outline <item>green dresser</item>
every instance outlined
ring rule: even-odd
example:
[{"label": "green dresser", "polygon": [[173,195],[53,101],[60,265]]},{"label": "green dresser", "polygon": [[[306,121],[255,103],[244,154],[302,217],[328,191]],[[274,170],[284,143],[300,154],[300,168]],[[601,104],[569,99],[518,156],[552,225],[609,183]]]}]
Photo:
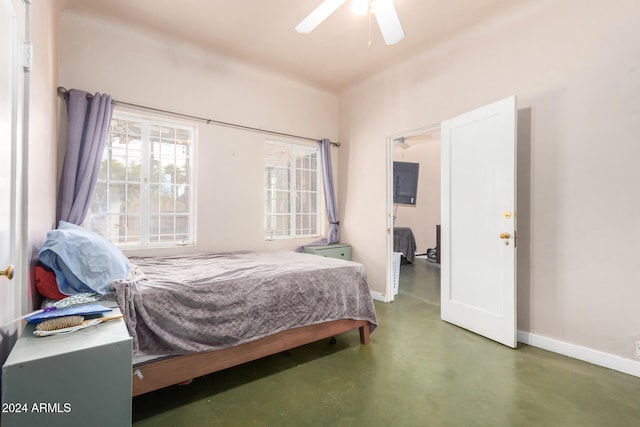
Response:
[{"label": "green dresser", "polygon": [[352,260],[352,250],[351,245],[338,243],[338,244],[327,245],[311,246],[304,246],[304,252],[323,256],[328,257],[341,259],[348,260]]}]

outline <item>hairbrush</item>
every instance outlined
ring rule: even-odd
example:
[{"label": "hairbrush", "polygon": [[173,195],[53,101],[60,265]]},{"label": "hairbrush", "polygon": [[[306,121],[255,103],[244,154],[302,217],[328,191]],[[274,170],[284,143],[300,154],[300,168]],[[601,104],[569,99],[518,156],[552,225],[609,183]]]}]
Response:
[{"label": "hairbrush", "polygon": [[50,331],[68,328],[77,326],[82,324],[84,317],[77,315],[72,316],[65,316],[42,321],[36,325],[36,330],[41,331]]},{"label": "hairbrush", "polygon": [[124,317],[120,314],[115,316],[102,317],[86,320],[81,316],[68,316],[51,319],[42,322],[37,325],[36,329],[33,333],[37,336],[45,336],[71,333],[76,331],[82,329],[112,320],[118,319]]}]

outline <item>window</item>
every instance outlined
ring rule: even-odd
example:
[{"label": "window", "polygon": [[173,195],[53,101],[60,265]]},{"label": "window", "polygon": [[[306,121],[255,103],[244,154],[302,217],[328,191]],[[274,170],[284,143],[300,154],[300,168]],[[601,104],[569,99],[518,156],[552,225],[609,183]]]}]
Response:
[{"label": "window", "polygon": [[98,179],[88,214],[84,222],[84,226],[102,235],[117,245],[127,247],[143,247],[192,244],[193,240],[193,165],[195,128],[177,124],[136,117],[114,114],[104,152]]},{"label": "window", "polygon": [[320,233],[320,202],[319,147],[268,141],[266,145],[265,180],[265,239],[301,237],[317,237]]}]

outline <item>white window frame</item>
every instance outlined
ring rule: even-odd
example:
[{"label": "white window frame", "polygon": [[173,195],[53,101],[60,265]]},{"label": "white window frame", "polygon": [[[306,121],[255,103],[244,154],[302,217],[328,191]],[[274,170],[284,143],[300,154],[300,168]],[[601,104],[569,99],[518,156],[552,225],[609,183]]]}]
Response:
[{"label": "white window frame", "polygon": [[[196,183],[195,164],[197,133],[197,129],[195,125],[183,123],[163,117],[145,115],[132,113],[127,111],[119,111],[116,108],[111,119],[127,120],[140,123],[141,132],[141,150],[142,156],[140,178],[140,242],[132,243],[115,241],[110,239],[117,246],[124,249],[139,249],[159,247],[170,247],[191,245],[195,243],[195,228],[196,218],[195,211]],[[187,186],[190,190],[188,210],[186,215],[188,219],[188,234],[186,239],[176,240],[150,241],[150,225],[152,216],[159,213],[151,212],[150,200],[151,194],[151,133],[150,129],[153,125],[189,131],[191,136],[191,145],[188,157],[189,178]],[[91,209],[83,225],[91,229]],[[182,216],[182,213],[174,211],[169,215],[177,216]],[[111,124],[108,137],[111,138]],[[105,152],[109,146],[105,144]],[[107,179],[107,188],[110,181]],[[93,229],[98,233],[102,231]],[[113,214],[107,212],[108,216]]]},{"label": "white window frame", "polygon": [[[266,200],[267,194],[271,189],[265,181],[264,185],[265,203],[263,218],[264,218],[264,226],[265,240],[273,240],[303,238],[312,238],[321,236],[323,232],[323,228],[324,221],[322,220],[324,213],[322,202],[324,194],[323,189],[320,150],[318,145],[285,142],[268,139],[266,141],[265,150],[269,145],[286,147],[291,150],[291,158],[292,164],[288,166],[290,180],[289,183],[289,210],[288,215],[290,222],[288,235],[275,235],[269,232],[268,226],[270,222],[268,213],[266,207]],[[299,213],[297,210],[297,201],[298,193],[296,189],[296,169],[295,162],[297,149],[313,150],[317,153],[315,174],[316,184],[316,192],[315,199],[316,210],[315,214],[316,220],[315,229],[316,233],[300,234],[297,233],[297,217]],[[269,165],[265,156],[265,170],[269,167],[278,167],[280,166]]]}]

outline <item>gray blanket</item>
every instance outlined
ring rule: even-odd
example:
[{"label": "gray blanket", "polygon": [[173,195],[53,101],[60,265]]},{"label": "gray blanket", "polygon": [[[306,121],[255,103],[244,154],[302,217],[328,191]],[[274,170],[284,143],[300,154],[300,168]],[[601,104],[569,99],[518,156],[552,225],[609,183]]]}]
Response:
[{"label": "gray blanket", "polygon": [[134,355],[183,354],[214,350],[240,344],[292,328],[345,318],[369,321],[373,330],[377,324],[375,312],[363,266],[359,263],[294,252],[236,252],[157,257],[130,257],[131,268],[127,280],[113,282],[117,299],[134,342]]},{"label": "gray blanket", "polygon": [[411,263],[415,263],[416,245],[415,238],[411,228],[407,227],[394,227],[394,252],[401,252],[404,257]]}]

